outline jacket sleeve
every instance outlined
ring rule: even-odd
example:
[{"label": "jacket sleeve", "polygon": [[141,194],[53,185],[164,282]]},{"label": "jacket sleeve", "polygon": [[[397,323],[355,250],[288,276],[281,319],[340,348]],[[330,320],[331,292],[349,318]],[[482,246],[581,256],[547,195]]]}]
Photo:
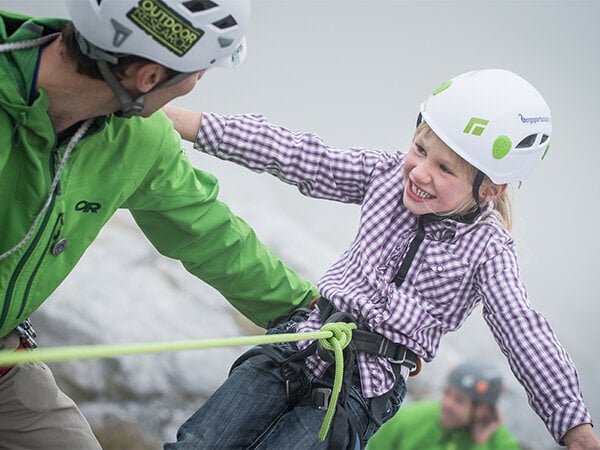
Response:
[{"label": "jacket sleeve", "polygon": [[193,167],[182,148],[178,135],[173,131],[167,134],[157,153],[156,160],[136,191],[123,206],[130,209],[135,220],[149,240],[163,255],[180,260],[187,270],[216,289],[238,310],[257,325],[265,327],[268,321],[287,313],[299,306],[305,306],[318,294],[316,287],[287,266],[268,248],[261,242],[249,225],[218,200],[218,181],[214,176]]}]

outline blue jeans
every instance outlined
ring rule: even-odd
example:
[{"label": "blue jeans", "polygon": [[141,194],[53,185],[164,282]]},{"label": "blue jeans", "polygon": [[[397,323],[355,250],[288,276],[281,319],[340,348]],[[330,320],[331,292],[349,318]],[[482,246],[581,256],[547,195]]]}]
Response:
[{"label": "blue jeans", "polygon": [[[288,405],[284,381],[279,366],[267,359],[251,360],[246,360],[232,371],[229,377],[215,392],[178,430],[176,443],[164,444],[164,450],[219,449],[311,449],[328,449],[328,436],[322,443],[317,436],[327,412],[310,405],[297,405],[292,408]],[[360,382],[355,371],[348,401],[348,410],[357,425],[358,440],[362,449],[378,427],[369,415],[370,399],[366,399],[361,395]],[[386,421],[396,413],[406,394],[406,383],[401,379],[387,401],[382,422]],[[305,368],[303,374],[313,387],[331,387],[333,383],[333,372],[329,370],[324,378],[317,378]],[[269,344],[285,356],[297,351],[295,343]],[[288,322],[274,332],[293,332],[296,322]]]}]

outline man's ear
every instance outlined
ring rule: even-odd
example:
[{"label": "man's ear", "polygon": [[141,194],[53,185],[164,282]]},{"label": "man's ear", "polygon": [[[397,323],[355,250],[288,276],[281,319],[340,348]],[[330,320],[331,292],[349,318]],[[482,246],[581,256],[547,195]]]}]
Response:
[{"label": "man's ear", "polygon": [[496,199],[502,195],[507,189],[507,184],[500,184],[500,185],[489,182],[483,184],[480,189],[479,196],[481,202],[485,203]]},{"label": "man's ear", "polygon": [[146,93],[150,91],[166,77],[166,70],[162,65],[155,63],[140,63],[135,74],[136,89],[142,93]]}]

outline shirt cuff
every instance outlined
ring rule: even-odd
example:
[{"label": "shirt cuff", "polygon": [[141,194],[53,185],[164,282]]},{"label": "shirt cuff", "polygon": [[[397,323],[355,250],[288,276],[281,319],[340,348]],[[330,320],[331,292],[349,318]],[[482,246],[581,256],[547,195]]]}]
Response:
[{"label": "shirt cuff", "polygon": [[195,141],[194,146],[195,149],[211,155],[216,155],[221,141],[224,134],[227,121],[227,117],[222,115],[211,113],[203,113],[202,122]]},{"label": "shirt cuff", "polygon": [[552,435],[557,443],[564,445],[562,439],[569,430],[579,425],[585,424],[587,423],[592,424],[592,419],[585,405],[581,402],[571,402],[550,415],[546,421],[546,425],[549,431]]}]

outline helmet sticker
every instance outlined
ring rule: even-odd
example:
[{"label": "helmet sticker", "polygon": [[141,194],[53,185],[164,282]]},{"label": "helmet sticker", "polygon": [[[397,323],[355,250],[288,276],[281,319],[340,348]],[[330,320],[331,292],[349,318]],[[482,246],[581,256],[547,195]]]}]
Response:
[{"label": "helmet sticker", "polygon": [[443,83],[437,88],[432,92],[432,95],[436,95],[445,90],[452,84],[452,80],[448,80]]},{"label": "helmet sticker", "polygon": [[546,156],[550,148],[550,140],[547,145],[541,158],[543,160]]},{"label": "helmet sticker", "polygon": [[159,43],[177,55],[182,56],[190,50],[197,41],[201,38],[204,33],[202,30],[195,28],[184,19],[158,0],[140,0],[138,6],[133,8],[128,12],[127,17]]},{"label": "helmet sticker", "polygon": [[489,388],[487,381],[483,380],[478,380],[474,387],[476,392],[481,395],[485,394],[488,390],[488,386]]},{"label": "helmet sticker", "polygon": [[132,32],[132,30],[126,27],[122,24],[117,21],[113,18],[111,18],[111,24],[113,25],[115,32],[113,39],[113,45],[116,47],[120,47],[123,43],[129,36]]},{"label": "helmet sticker", "polygon": [[536,124],[542,122],[551,122],[550,117],[546,116],[528,117],[524,116],[523,114],[519,113],[518,116],[521,121],[521,122],[529,124]]},{"label": "helmet sticker", "polygon": [[511,139],[507,136],[498,136],[495,140],[492,145],[492,152],[493,156],[497,159],[501,159],[505,157],[510,151],[512,147],[512,143]]},{"label": "helmet sticker", "polygon": [[481,136],[485,128],[489,122],[488,120],[472,117],[467,124],[462,133],[471,134],[477,136]]}]

